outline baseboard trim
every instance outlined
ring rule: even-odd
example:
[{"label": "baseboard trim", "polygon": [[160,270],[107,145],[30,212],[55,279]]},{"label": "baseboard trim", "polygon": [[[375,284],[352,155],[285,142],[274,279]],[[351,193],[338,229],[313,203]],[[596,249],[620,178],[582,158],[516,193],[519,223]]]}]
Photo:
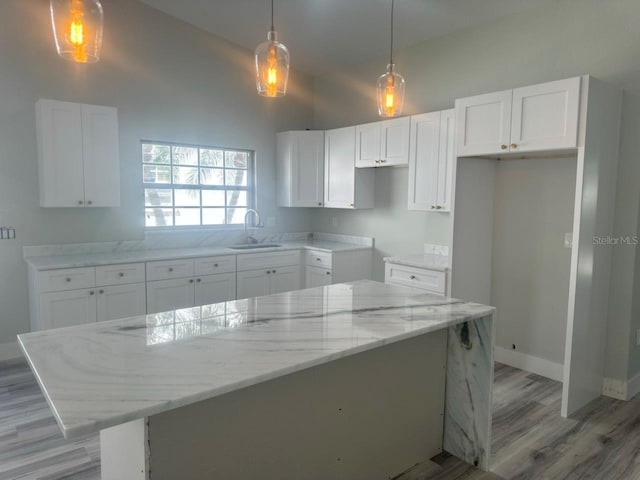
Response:
[{"label": "baseboard trim", "polygon": [[562,382],[564,374],[564,368],[562,364],[557,363],[541,358],[504,348],[496,346],[494,352],[495,361],[539,375]]},{"label": "baseboard trim", "polygon": [[629,400],[640,393],[640,373],[639,373],[627,381],[613,378],[603,378],[603,389],[602,394],[609,397],[625,401]]},{"label": "baseboard trim", "polygon": [[16,341],[7,343],[0,344],[0,362],[10,361],[8,360],[22,359],[23,355]]},{"label": "baseboard trim", "polygon": [[629,399],[633,398],[636,395],[640,393],[640,373],[632,377],[628,382],[628,390],[627,394]]}]

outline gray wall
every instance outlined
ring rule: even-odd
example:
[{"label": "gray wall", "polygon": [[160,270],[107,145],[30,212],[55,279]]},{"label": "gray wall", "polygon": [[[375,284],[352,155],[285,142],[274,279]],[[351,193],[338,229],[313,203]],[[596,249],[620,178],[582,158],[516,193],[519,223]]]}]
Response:
[{"label": "gray wall", "polygon": [[[640,128],[639,105],[630,99],[640,91],[640,2],[633,0],[552,0],[546,6],[429,41],[396,53],[397,70],[407,79],[406,114],[451,108],[456,98],[579,75],[587,73],[625,89],[625,137],[622,142],[615,231],[636,231],[640,185],[637,173],[632,177],[638,163],[637,134]],[[376,170],[376,211],[317,211],[314,216],[315,229],[375,236],[378,249],[375,268],[376,279],[383,278],[382,255],[421,252],[423,242],[436,243],[447,241],[449,225],[447,215],[431,213],[418,214],[406,211],[407,171],[401,168]],[[374,94],[375,79],[384,71],[386,60],[382,58],[378,61],[358,66],[338,74],[329,75],[315,80],[315,128],[330,128],[376,120],[377,116]],[[636,348],[629,357],[631,314],[631,294],[616,290],[612,297],[608,337],[609,344],[605,375],[624,380],[640,370],[640,357]],[[621,257],[618,248],[614,251],[615,275],[622,283],[634,278],[634,262]],[[622,356],[618,361],[614,358],[621,348]],[[629,370],[630,357],[635,359]],[[334,216],[338,227],[332,226]],[[640,323],[636,314],[634,323]]]},{"label": "gray wall", "polygon": [[[109,0],[105,2],[104,54],[101,62],[94,65],[78,65],[60,59],[55,52],[48,13],[49,0],[1,0],[0,5],[0,224],[17,227],[18,240],[0,242],[0,344],[14,343],[16,334],[29,330],[26,269],[22,256],[22,245],[143,239],[144,230],[140,158],[140,139],[148,139],[256,149],[258,185],[258,205],[264,215],[275,217],[278,229],[307,231],[310,226],[305,210],[285,210],[275,208],[275,131],[309,127],[312,123],[312,79],[292,71],[291,95],[276,101],[259,97],[255,92],[252,71],[252,52],[237,47],[137,2],[128,0]],[[110,209],[43,209],[39,207],[35,113],[35,103],[38,97],[113,106],[119,110],[122,207]]]},{"label": "gray wall", "polygon": [[571,249],[563,247],[564,234],[573,230],[573,212],[575,200],[576,157],[498,161],[495,171],[495,180],[491,293],[491,304],[497,308],[496,319],[497,345],[509,349],[516,344],[516,351],[563,364],[567,321]]}]

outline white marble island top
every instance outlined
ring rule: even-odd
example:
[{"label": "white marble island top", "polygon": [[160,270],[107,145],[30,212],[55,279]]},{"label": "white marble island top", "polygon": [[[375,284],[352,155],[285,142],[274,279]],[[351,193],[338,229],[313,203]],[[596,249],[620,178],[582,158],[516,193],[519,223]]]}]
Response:
[{"label": "white marble island top", "polygon": [[20,335],[19,342],[66,438],[74,438],[133,420],[160,413],[361,352],[492,314],[494,308],[424,293],[413,288],[393,286],[371,281],[359,281],[274,295],[112,321]]}]

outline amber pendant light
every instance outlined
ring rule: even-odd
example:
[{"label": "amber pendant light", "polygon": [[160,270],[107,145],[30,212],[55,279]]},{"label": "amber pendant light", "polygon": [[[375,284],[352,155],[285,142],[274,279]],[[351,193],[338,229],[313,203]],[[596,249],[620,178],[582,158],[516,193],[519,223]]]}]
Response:
[{"label": "amber pendant light", "polygon": [[99,60],[102,46],[103,26],[103,9],[99,0],[50,0],[50,9],[53,31],[58,54],[64,59],[80,63],[93,63]]},{"label": "amber pendant light", "polygon": [[394,0],[391,1],[391,36],[390,59],[386,73],[380,76],[377,82],[377,92],[378,112],[381,117],[394,117],[402,114],[405,89],[405,82],[404,77],[395,71],[395,65],[393,61],[393,37],[394,15]]},{"label": "amber pendant light", "polygon": [[271,0],[271,28],[268,34],[267,41],[260,44],[255,51],[256,83],[258,94],[262,96],[271,97],[280,97],[286,94],[289,71],[290,58],[288,48],[277,40],[277,33],[274,28],[274,1]]}]

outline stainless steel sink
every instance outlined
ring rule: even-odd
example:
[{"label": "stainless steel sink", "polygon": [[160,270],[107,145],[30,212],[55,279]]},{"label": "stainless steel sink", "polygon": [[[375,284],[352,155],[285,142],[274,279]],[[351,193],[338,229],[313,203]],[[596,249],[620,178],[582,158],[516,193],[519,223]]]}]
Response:
[{"label": "stainless steel sink", "polygon": [[241,250],[255,249],[270,248],[282,247],[282,245],[276,244],[243,244],[239,245],[234,245],[229,247],[230,249]]}]

